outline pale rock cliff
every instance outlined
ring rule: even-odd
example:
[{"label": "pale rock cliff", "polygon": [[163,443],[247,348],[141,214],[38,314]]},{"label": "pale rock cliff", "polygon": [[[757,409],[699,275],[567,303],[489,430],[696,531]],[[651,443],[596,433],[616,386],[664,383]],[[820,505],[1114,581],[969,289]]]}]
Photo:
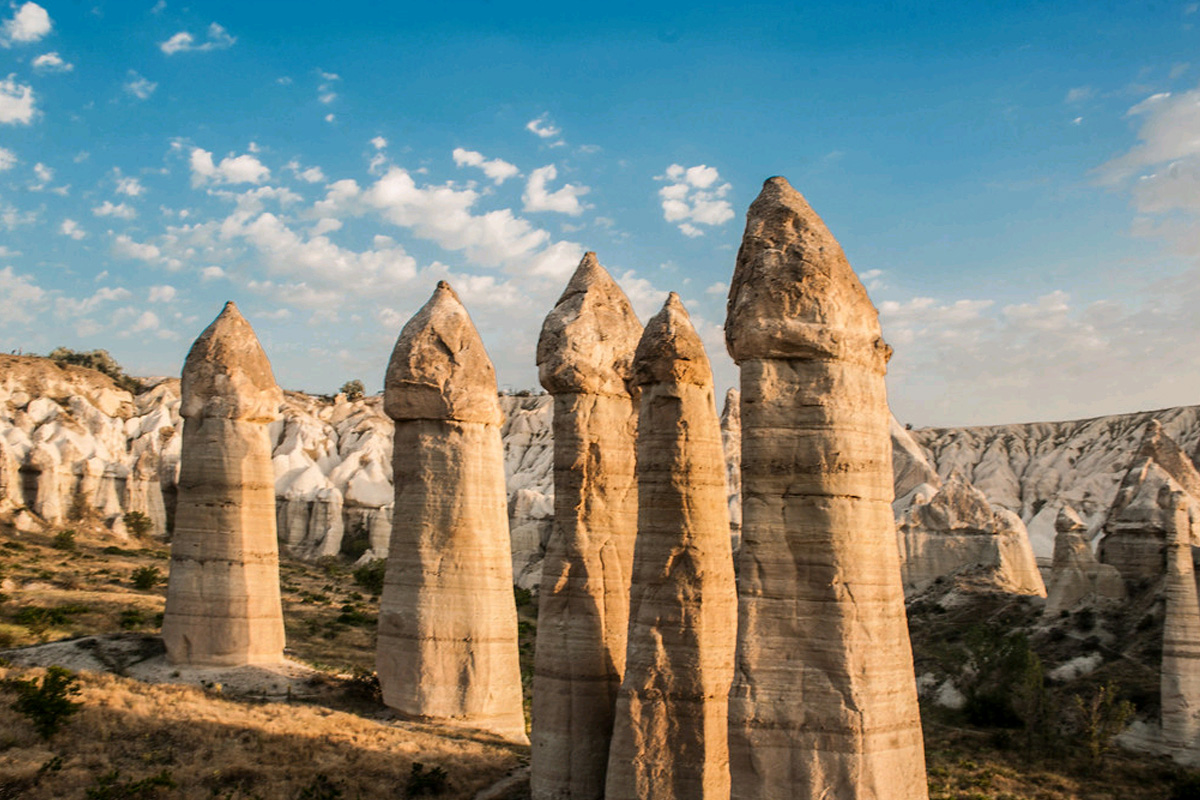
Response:
[{"label": "pale rock cliff", "polygon": [[1050,585],[1044,613],[1049,618],[1073,609],[1081,603],[1096,600],[1121,600],[1125,595],[1125,585],[1120,573],[1115,567],[1099,563],[1086,538],[1086,525],[1075,511],[1067,504],[1060,509],[1056,523],[1057,534],[1051,571]]}]

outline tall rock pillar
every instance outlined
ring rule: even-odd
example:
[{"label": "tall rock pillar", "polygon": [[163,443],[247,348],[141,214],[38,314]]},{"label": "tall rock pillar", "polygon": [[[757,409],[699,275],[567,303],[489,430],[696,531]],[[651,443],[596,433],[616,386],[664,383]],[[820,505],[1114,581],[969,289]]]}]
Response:
[{"label": "tall rock pillar", "polygon": [[385,704],[404,714],[437,723],[481,729],[516,742],[526,742],[518,648],[500,424],[502,420],[493,366],[465,309],[448,283],[440,282],[432,297],[402,329],[385,376],[384,410],[395,421],[393,525],[379,617],[377,669]]},{"label": "tall rock pillar", "polygon": [[729,530],[725,464],[708,357],[678,297],[672,292],[661,312],[649,321],[634,358],[634,382],[641,391],[638,426],[638,535],[634,561],[626,671],[620,689],[606,784],[606,800],[727,800],[730,791],[727,734],[728,695],[733,673],[737,603]]},{"label": "tall rock pillar", "polygon": [[643,329],[625,295],[591,252],[586,254],[558,302],[543,324],[537,354],[540,382],[553,395],[555,517],[544,563],[538,606],[538,634],[533,685],[532,765],[531,786],[533,800],[597,800],[602,799],[617,692],[624,672],[632,562],[637,525],[637,488],[635,472],[636,411],[628,382],[634,353]]},{"label": "tall rock pillar", "polygon": [[182,375],[180,414],[184,419],[180,473],[167,595],[162,632],[171,663],[220,666],[280,662],[284,645],[275,514],[274,480],[268,424],[277,418],[282,395],[254,331],[231,301],[193,345],[186,358]]},{"label": "tall rock pillar", "polygon": [[738,585],[739,598],[738,653],[728,716],[733,799],[800,800],[831,797],[861,800],[911,800],[927,798],[923,744],[892,511],[893,492],[889,414],[883,377],[891,350],[882,339],[876,311],[834,237],[799,193],[779,177],[769,179],[750,208],[730,292],[725,330],[729,352],[741,368],[743,516]]},{"label": "tall rock pillar", "polygon": [[1166,576],[1161,679],[1161,723],[1164,742],[1185,759],[1195,759],[1200,741],[1200,609],[1193,567],[1191,533],[1187,505],[1181,492],[1172,493],[1167,516]]}]

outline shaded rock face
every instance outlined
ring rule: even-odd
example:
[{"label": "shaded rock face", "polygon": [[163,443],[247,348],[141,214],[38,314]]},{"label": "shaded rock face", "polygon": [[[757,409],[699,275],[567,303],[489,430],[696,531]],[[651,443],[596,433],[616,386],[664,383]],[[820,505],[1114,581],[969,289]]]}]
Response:
[{"label": "shaded rock face", "polygon": [[1051,571],[1051,580],[1044,615],[1054,617],[1083,603],[1094,600],[1121,600],[1125,595],[1124,582],[1118,570],[1097,560],[1086,537],[1086,524],[1070,506],[1063,506],[1056,521],[1057,535]]},{"label": "shaded rock face", "polygon": [[891,447],[884,375],[890,350],[882,340],[876,312],[838,244],[803,198],[781,178],[772,178],[750,208],[730,292],[725,330],[729,351],[741,369],[743,517],[739,572],[738,654],[728,713],[732,798],[927,798],[922,737],[891,505],[893,498]]},{"label": "shaded rock face", "polygon": [[1099,546],[1099,560],[1117,568],[1125,579],[1156,578],[1162,574],[1165,564],[1168,528],[1174,523],[1173,495],[1182,497],[1190,522],[1183,534],[1195,543],[1195,525],[1200,516],[1200,478],[1190,458],[1165,432],[1158,420],[1152,420],[1148,425],[1135,459],[1120,486],[1103,526],[1103,537]]},{"label": "shaded rock face", "polygon": [[499,432],[501,420],[493,368],[471,319],[448,284],[442,282],[424,307],[403,328],[389,363],[385,380],[384,408],[395,422],[394,464],[395,492],[392,532],[379,618],[377,670],[385,704],[407,716],[488,731],[514,742],[526,742],[517,647],[517,628],[505,494],[503,453]]},{"label": "shaded rock face", "polygon": [[731,543],[734,552],[741,546],[741,438],[740,393],[737,389],[729,389],[726,393],[720,419],[723,449],[726,466],[727,501],[730,519]]},{"label": "shaded rock face", "polygon": [[1169,514],[1166,547],[1165,614],[1163,632],[1163,658],[1161,676],[1161,719],[1163,742],[1173,750],[1180,761],[1194,762],[1200,758],[1200,605],[1198,601],[1191,546],[1191,530],[1186,501],[1182,492],[1176,492],[1168,500]]},{"label": "shaded rock face", "polygon": [[268,361],[254,333],[231,302],[193,344],[182,373],[181,412],[185,421],[171,563],[162,632],[170,662],[199,665],[236,665],[281,662],[284,634],[279,588],[278,549],[275,526],[273,479],[268,424],[276,418],[282,399]]},{"label": "shaded rock face", "polygon": [[906,592],[922,591],[940,577],[970,569],[975,586],[984,585],[996,591],[1045,597],[1046,591],[1024,525],[1013,512],[992,507],[982,492],[953,475],[928,502],[913,504],[896,524],[901,553],[901,570]]},{"label": "shaded rock face", "polygon": [[637,445],[638,473],[638,533],[634,560],[626,673],[620,689],[607,776],[606,800],[725,800],[730,793],[727,736],[728,691],[732,682],[737,598],[729,536],[724,457],[708,359],[678,297],[672,292],[662,311],[648,322],[634,360],[634,380],[640,391]]},{"label": "shaded rock face", "polygon": [[637,421],[629,384],[631,362],[643,329],[625,295],[595,258],[588,252],[543,325],[537,352],[540,381],[553,397],[554,523],[542,566],[533,698],[531,791],[533,798],[587,800],[603,798],[616,694],[624,672],[632,563],[638,523],[635,442]]}]

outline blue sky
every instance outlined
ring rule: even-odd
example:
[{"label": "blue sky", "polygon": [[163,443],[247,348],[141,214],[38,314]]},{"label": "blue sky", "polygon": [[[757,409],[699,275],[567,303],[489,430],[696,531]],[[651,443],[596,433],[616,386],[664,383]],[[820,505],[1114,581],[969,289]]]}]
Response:
[{"label": "blue sky", "polygon": [[1194,2],[1136,3],[553,4],[471,3],[416,5],[381,3],[55,2],[0,4],[0,349],[44,353],[56,346],[108,349],[134,374],[175,374],[191,341],[230,298],[254,324],[284,387],[326,392],[355,377],[378,390],[394,337],[443,277],[458,289],[485,337],[503,388],[535,387],[533,355],[538,329],[584,250],[595,250],[647,319],[671,290],[679,291],[703,336],[721,387],[737,383],[721,337],[725,294],[747,207],[767,176],[784,174],[824,218],[867,285],[894,349],[888,392],[897,417],[918,425],[976,424],[1078,417],[1200,402],[1200,46],[1200,5]]}]

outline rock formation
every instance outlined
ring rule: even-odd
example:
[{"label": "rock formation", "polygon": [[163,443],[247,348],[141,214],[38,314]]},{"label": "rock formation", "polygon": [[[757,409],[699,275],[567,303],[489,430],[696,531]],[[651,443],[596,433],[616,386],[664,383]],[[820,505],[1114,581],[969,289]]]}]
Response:
[{"label": "rock formation", "polygon": [[[1117,568],[1126,579],[1157,578],[1163,573],[1168,529],[1174,522],[1173,495],[1179,493],[1192,520],[1200,519],[1200,476],[1188,455],[1167,435],[1156,419],[1148,424],[1134,461],[1122,482],[1104,523],[1099,549],[1100,560]],[[1190,539],[1193,534],[1185,531],[1184,536]]]},{"label": "rock formation", "polygon": [[726,477],[731,534],[731,542],[734,552],[741,546],[741,446],[740,392],[736,389],[727,389],[720,418],[722,442],[726,465]]},{"label": "rock formation", "polygon": [[281,608],[269,423],[276,419],[282,398],[268,360],[251,327],[231,301],[193,344],[183,366],[180,413],[185,421],[171,562],[162,632],[169,662],[196,665],[237,665],[281,662],[285,636]]},{"label": "rock formation", "polygon": [[395,492],[392,534],[379,620],[377,670],[385,704],[406,715],[430,721],[485,730],[515,742],[526,742],[522,700],[500,428],[502,419],[492,365],[466,310],[448,284],[440,282],[431,299],[402,329],[385,376],[385,411],[395,422],[394,462]]},{"label": "rock formation", "polygon": [[0,512],[10,512],[16,509],[24,507],[24,501],[19,466],[11,448],[4,439],[0,437]]},{"label": "rock formation", "polygon": [[29,452],[27,469],[34,474],[35,486],[33,509],[36,514],[50,524],[60,524],[65,518],[65,508],[62,495],[60,461],[54,449],[43,441]]},{"label": "rock formation", "polygon": [[728,714],[732,798],[845,798],[904,800],[927,797],[922,736],[892,513],[893,487],[889,418],[884,379],[890,348],[882,341],[877,314],[836,240],[803,198],[783,178],[771,178],[750,208],[730,292],[725,330],[729,351],[741,368],[743,520],[739,570],[738,655]]},{"label": "rock formation", "polygon": [[1174,492],[1168,500],[1169,514],[1166,547],[1166,575],[1161,682],[1161,722],[1164,743],[1175,751],[1179,760],[1194,761],[1200,754],[1200,628],[1200,612],[1192,556],[1191,533],[1186,502],[1181,492]]},{"label": "rock formation", "polygon": [[531,791],[535,800],[603,798],[616,695],[624,672],[631,572],[638,523],[635,466],[636,415],[629,382],[632,359],[643,329],[625,295],[591,252],[585,255],[558,302],[544,322],[536,353],[541,383],[554,398],[554,525],[543,562],[533,694]]},{"label": "rock formation", "polygon": [[1014,512],[992,507],[978,489],[953,474],[928,502],[915,502],[896,522],[901,554],[901,572],[906,591],[915,592],[930,586],[937,578],[969,570],[971,585],[996,591],[1045,597],[1046,591],[1024,525]]},{"label": "rock formation", "polygon": [[606,800],[727,800],[730,791],[727,740],[728,691],[732,682],[737,601],[730,545],[724,458],[708,357],[678,297],[672,292],[662,310],[649,321],[636,351],[633,380],[641,392],[637,440],[638,524],[625,677],[620,688],[606,783]]},{"label": "rock formation", "polygon": [[1052,565],[1050,586],[1044,613],[1049,618],[1070,610],[1088,599],[1102,599],[1119,600],[1125,596],[1124,582],[1118,570],[1097,560],[1088,542],[1086,524],[1070,506],[1062,506],[1056,524],[1057,534]]}]

